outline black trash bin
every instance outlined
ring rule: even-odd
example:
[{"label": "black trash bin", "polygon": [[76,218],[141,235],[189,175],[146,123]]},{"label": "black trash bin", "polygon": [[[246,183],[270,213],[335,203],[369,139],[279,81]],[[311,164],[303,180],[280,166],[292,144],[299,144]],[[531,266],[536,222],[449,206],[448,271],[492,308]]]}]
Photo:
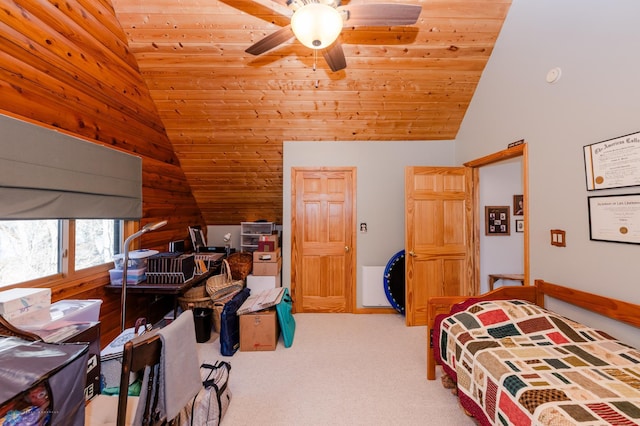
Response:
[{"label": "black trash bin", "polygon": [[210,339],[211,335],[212,324],[212,320],[213,308],[194,308],[193,313],[195,326],[196,340],[198,343],[202,343],[206,342]]}]

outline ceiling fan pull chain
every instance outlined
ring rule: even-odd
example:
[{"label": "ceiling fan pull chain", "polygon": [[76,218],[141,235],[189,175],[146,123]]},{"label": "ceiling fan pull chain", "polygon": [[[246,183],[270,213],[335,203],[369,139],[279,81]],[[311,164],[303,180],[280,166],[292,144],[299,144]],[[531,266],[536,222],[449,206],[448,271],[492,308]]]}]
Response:
[{"label": "ceiling fan pull chain", "polygon": [[[313,70],[314,74],[316,73],[317,69],[317,50],[314,49],[314,53]],[[314,85],[316,89],[319,87],[319,81],[317,78]]]}]

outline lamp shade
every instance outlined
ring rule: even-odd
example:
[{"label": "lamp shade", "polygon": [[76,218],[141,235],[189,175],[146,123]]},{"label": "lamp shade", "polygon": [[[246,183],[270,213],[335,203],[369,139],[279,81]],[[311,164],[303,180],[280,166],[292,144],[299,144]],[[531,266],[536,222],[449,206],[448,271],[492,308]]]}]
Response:
[{"label": "lamp shade", "polygon": [[331,45],[339,36],[343,26],[343,21],[340,12],[329,5],[317,3],[310,3],[302,6],[295,11],[291,19],[291,27],[294,34],[299,41],[305,46],[312,49],[324,49]]}]

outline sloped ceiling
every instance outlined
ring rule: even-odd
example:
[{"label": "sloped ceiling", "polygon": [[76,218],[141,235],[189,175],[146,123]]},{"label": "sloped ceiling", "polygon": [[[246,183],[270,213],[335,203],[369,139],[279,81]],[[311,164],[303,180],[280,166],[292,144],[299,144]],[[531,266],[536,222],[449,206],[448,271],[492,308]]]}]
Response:
[{"label": "sloped ceiling", "polygon": [[294,39],[258,57],[245,53],[246,48],[289,22],[290,10],[277,0],[113,0],[113,6],[190,185],[207,224],[230,224],[259,219],[282,222],[283,141],[393,141],[454,139],[511,4],[511,0],[385,0],[386,3],[406,3],[423,6],[417,25],[405,27],[373,27],[345,28],[340,36],[347,62],[347,69],[333,73],[329,70],[321,55],[316,59],[313,52]]}]

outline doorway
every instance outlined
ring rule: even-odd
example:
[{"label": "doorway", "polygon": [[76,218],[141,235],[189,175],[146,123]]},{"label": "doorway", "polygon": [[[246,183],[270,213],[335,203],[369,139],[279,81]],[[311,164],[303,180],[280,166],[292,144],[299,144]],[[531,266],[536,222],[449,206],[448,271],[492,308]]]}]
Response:
[{"label": "doorway", "polygon": [[[519,157],[521,158],[522,188],[522,199],[523,203],[522,214],[516,218],[523,222],[519,225],[523,235],[523,253],[524,285],[530,285],[529,242],[529,228],[528,173],[528,166],[527,143],[522,144],[509,148],[469,162],[465,163],[464,166],[473,168],[474,188],[480,188],[480,169],[483,167]],[[480,245],[480,232],[485,233],[484,223],[481,223],[481,210],[485,206],[481,206],[478,191],[475,191],[474,198],[474,236],[475,255],[474,294],[480,294],[482,288],[481,283],[480,258],[482,255]]]}]

